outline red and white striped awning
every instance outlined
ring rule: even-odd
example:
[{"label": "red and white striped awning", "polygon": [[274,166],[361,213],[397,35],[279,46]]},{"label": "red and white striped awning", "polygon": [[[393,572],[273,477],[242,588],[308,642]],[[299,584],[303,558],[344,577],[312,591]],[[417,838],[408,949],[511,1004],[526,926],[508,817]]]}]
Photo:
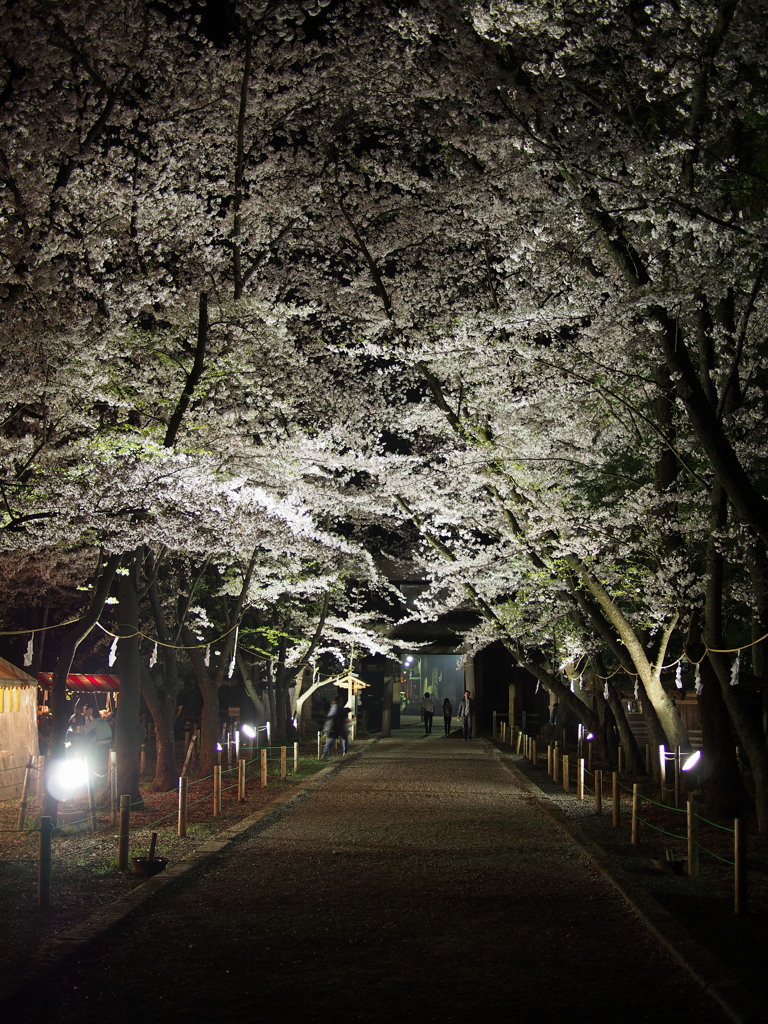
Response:
[{"label": "red and white striped awning", "polygon": [[[68,674],[67,679],[67,688],[71,690],[98,692],[110,692],[119,691],[119,677],[115,675],[105,675],[81,674]],[[38,674],[38,681],[47,686],[51,684],[53,673],[46,673],[42,672]]]}]

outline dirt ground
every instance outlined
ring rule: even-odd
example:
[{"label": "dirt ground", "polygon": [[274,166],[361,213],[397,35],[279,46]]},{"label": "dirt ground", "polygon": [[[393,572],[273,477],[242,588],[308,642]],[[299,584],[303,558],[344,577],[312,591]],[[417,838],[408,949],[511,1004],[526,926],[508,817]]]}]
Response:
[{"label": "dirt ground", "polygon": [[[469,1020],[480,984],[486,1020],[524,1019],[531,1006],[543,1021],[558,998],[576,1012],[591,969],[622,948],[621,971],[599,971],[601,990],[632,1001],[613,1020],[740,1020],[704,996],[709,979],[694,983],[655,935],[637,922],[646,915],[642,898],[629,913],[617,889],[599,882],[606,869],[663,912],[649,919],[672,929],[681,925],[724,969],[714,982],[734,983],[759,1000],[766,936],[765,844],[753,836],[749,859],[750,913],[735,918],[728,865],[703,863],[700,878],[660,875],[650,865],[660,846],[679,846],[662,819],[657,840],[648,829],[639,848],[629,844],[626,823],[619,829],[523,759],[485,743],[428,740],[403,732],[402,737],[356,745],[361,754],[327,769],[308,756],[299,775],[260,790],[251,785],[245,805],[226,792],[220,817],[213,819],[206,798],[191,808],[188,838],[176,837],[176,794],[150,798],[146,810],[132,816],[131,855],[146,853],[152,831],[158,831],[157,853],[175,865],[195,855],[221,831],[310,786],[302,797],[247,831],[147,901],[140,897],[154,883],[116,872],[117,833],[104,813],[96,836],[75,826],[55,839],[51,908],[36,907],[35,834],[14,836],[6,810],[0,825],[0,893],[5,911],[0,928],[3,991],[11,992],[30,963],[63,990],[61,1001],[39,1000],[38,1019],[99,1019],[99,1001],[83,1006],[83,978],[116,962],[133,975],[148,958],[164,978],[183,976],[189,999],[177,991],[185,1020],[211,1019],[213,1012],[236,1011],[220,993],[221,974],[242,980],[258,966],[259,998],[277,1020],[281,985],[296,988],[299,969],[306,998],[324,1003],[337,973],[356,994],[338,998],[350,1019],[360,1019],[358,1001],[367,1002],[366,1020],[389,1019],[403,1012],[418,1020]],[[137,910],[97,942],[98,956],[81,954],[72,938],[94,913],[136,899]],[[473,963],[472,997],[457,994],[454,981],[464,958],[480,948],[485,954]],[[142,995],[162,1003],[168,992],[142,978]],[[213,909],[228,915],[232,925],[209,933]],[[199,970],[216,971],[202,991],[189,980]],[[370,999],[380,1000],[387,993],[380,1016],[371,1013]],[[207,1003],[208,988],[218,993],[217,1009]],[[661,1017],[648,992],[667,1007]],[[517,1015],[506,1015],[503,1006],[518,1006]],[[170,1018],[181,1019],[181,1006],[175,1006]],[[716,841],[727,852],[727,834]]]}]

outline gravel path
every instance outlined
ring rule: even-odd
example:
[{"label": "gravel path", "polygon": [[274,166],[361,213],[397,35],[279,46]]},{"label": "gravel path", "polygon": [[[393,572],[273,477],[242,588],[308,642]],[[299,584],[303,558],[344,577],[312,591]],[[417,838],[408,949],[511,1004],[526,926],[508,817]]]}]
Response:
[{"label": "gravel path", "polygon": [[53,966],[44,984],[24,994],[24,1024],[148,1021],[394,1021],[578,1021],[599,1018],[613,1022],[717,1022],[732,1019],[662,947],[581,849],[538,803],[527,780],[483,741],[467,742],[403,730],[393,739],[380,740],[358,755],[336,763],[302,794],[172,884],[164,886],[95,942],[77,950],[64,968]]}]

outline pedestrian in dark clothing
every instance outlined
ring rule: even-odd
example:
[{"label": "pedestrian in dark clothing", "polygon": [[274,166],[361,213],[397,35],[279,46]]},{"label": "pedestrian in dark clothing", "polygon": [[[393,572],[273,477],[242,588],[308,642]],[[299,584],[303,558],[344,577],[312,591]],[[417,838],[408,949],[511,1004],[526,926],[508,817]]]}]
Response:
[{"label": "pedestrian in dark clothing", "polygon": [[444,735],[449,737],[451,729],[452,709],[452,704],[449,698],[447,696],[443,701],[442,707],[444,720]]},{"label": "pedestrian in dark clothing", "polygon": [[430,696],[429,692],[426,692],[421,702],[420,708],[424,724],[425,731],[425,735],[431,735],[433,718],[435,709],[434,701]]},{"label": "pedestrian in dark clothing", "polygon": [[466,741],[472,739],[472,727],[474,711],[474,699],[470,696],[470,691],[466,690],[463,698],[459,705],[457,717],[461,720],[463,739]]},{"label": "pedestrian in dark clothing", "polygon": [[322,751],[321,759],[326,757],[337,739],[341,739],[342,745],[342,754],[346,754],[348,747],[348,722],[349,710],[346,706],[341,708],[338,698],[334,698],[331,704],[326,721],[324,731],[327,738]]}]

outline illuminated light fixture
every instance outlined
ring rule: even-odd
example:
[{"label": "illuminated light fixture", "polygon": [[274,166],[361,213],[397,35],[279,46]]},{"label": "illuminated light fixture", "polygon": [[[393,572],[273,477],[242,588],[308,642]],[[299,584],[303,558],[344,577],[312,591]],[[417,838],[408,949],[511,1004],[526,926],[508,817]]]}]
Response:
[{"label": "illuminated light fixture", "polygon": [[220,753],[223,749],[222,744],[219,742],[217,742],[216,746],[216,750]]},{"label": "illuminated light fixture", "polygon": [[86,787],[89,779],[89,771],[87,763],[84,759],[74,758],[67,758],[54,762],[51,766],[47,781],[47,787],[51,796],[58,800],[65,800],[71,798],[76,791]]},{"label": "illuminated light fixture", "polygon": [[692,770],[699,762],[701,758],[701,750],[696,750],[688,756],[682,765],[681,770],[685,772]]},{"label": "illuminated light fixture", "polygon": [[255,728],[246,724],[240,726],[240,730],[246,737],[250,739],[254,739],[257,733]]},{"label": "illuminated light fixture", "polygon": [[594,739],[594,735],[592,732],[588,732],[585,737],[586,741],[591,741]]}]

